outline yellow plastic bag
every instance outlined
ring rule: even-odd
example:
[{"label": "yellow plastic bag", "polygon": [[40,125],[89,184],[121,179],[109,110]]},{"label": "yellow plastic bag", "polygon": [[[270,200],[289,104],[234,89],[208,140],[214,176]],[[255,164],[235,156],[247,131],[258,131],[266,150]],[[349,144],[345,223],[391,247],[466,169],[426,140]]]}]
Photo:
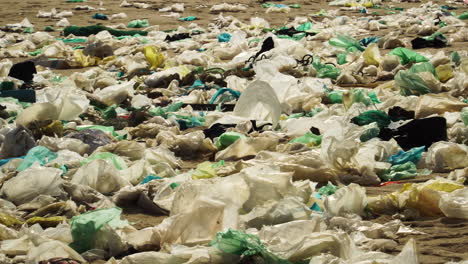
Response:
[{"label": "yellow plastic bag", "polygon": [[217,174],[215,169],[210,162],[206,161],[207,162],[200,163],[192,175],[192,179],[203,179],[217,177]]},{"label": "yellow plastic bag", "polygon": [[373,43],[369,45],[363,53],[364,60],[367,65],[372,65],[379,66],[383,59],[381,55],[380,54],[379,49],[376,43]]},{"label": "yellow plastic bag", "polygon": [[399,210],[412,209],[419,211],[420,214],[426,216],[434,216],[443,215],[443,214],[439,207],[439,201],[442,194],[449,193],[464,187],[463,184],[445,179],[439,178],[419,184],[405,184],[401,190],[385,195],[369,198],[368,207],[373,213],[380,214],[392,214]]},{"label": "yellow plastic bag", "polygon": [[44,228],[51,227],[55,227],[59,224],[67,220],[67,218],[62,216],[54,216],[52,217],[33,217],[27,220],[26,223],[27,224],[30,226],[35,224],[39,224]]},{"label": "yellow plastic bag", "polygon": [[444,64],[446,65],[441,65],[437,66],[435,70],[438,77],[441,82],[445,82],[452,78],[453,78],[454,74],[453,73],[452,66],[449,64]]},{"label": "yellow plastic bag", "polygon": [[84,55],[83,50],[77,49],[78,50],[74,50],[73,53],[74,59],[79,66],[83,67],[87,67],[94,66],[98,64],[100,60],[98,57],[92,57],[88,55]]},{"label": "yellow plastic bag", "polygon": [[163,64],[165,59],[163,54],[161,53],[160,52],[158,48],[154,46],[147,46],[145,47],[144,48],[144,54],[147,60],[150,65],[150,70],[153,70],[159,67]]}]

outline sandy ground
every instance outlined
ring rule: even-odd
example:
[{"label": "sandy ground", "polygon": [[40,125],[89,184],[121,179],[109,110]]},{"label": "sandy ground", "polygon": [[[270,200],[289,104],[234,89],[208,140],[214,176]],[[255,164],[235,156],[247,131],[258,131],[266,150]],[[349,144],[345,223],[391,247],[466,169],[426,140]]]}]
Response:
[{"label": "sandy ground", "polygon": [[[401,236],[398,239],[399,247],[389,252],[396,255],[401,249],[406,241],[412,237],[416,239],[420,251],[421,263],[445,263],[449,261],[458,261],[468,259],[468,251],[464,251],[468,243],[468,221],[444,218],[426,218],[413,221],[405,221],[406,224],[426,234]],[[148,19],[151,25],[159,25],[161,30],[171,30],[182,24],[186,26],[191,22],[180,22],[172,18],[164,17],[156,10],[174,2],[157,1],[153,0],[139,1],[153,5],[151,9],[124,8],[120,7],[121,0],[102,0],[102,7],[107,9],[99,12],[108,15],[124,12],[128,15],[128,19],[118,19],[111,21],[94,20],[90,17],[97,11],[73,11],[75,16],[68,18],[72,25],[84,26],[99,23],[106,25],[118,23],[126,24],[133,19]],[[58,19],[36,18],[37,10],[48,11],[55,7],[58,11],[71,10],[77,5],[88,5],[99,8],[99,0],[89,0],[84,3],[67,3],[63,0],[29,0],[25,1],[11,0],[0,0],[0,26],[10,23],[19,23],[25,16],[35,25],[36,31],[43,30],[45,26],[54,26]],[[243,21],[248,22],[251,17],[257,16],[265,18],[274,26],[281,26],[291,21],[297,16],[305,16],[317,12],[321,9],[331,9],[325,1],[281,1],[282,4],[292,4],[297,3],[301,5],[301,9],[292,9],[290,14],[266,14],[258,1],[236,1],[228,0],[227,3],[242,3],[249,6],[248,11],[240,13],[225,13],[225,15],[232,15]],[[185,11],[181,16],[197,16],[200,20],[194,21],[200,25],[205,26],[219,14],[209,14],[209,7],[219,1],[184,0],[180,2],[185,4]],[[146,215],[143,211],[126,208],[124,216],[138,229],[156,225],[161,222],[165,217]],[[383,187],[367,187],[368,194],[377,195],[393,191],[400,188],[402,184],[396,184]],[[468,43],[456,43],[445,49],[449,51],[456,50],[468,50]],[[420,5],[420,3],[385,3],[386,6],[402,7],[406,8]],[[434,175],[418,177],[411,182],[423,182],[435,176]],[[356,16],[366,16],[356,12],[342,11],[339,15]],[[392,220],[389,216],[374,219],[374,221],[382,223]],[[378,14],[373,16],[383,15],[389,10],[379,9],[370,9]],[[184,166],[185,170],[196,166],[197,162],[187,162]],[[386,34],[388,30],[375,31],[375,35],[382,36]],[[468,10],[466,7],[456,11],[458,14]],[[430,52],[437,52],[437,49],[425,49]],[[59,36],[61,32],[54,32],[54,36]],[[443,5],[444,1],[433,1]],[[406,35],[410,39],[415,36]],[[197,8],[204,4],[204,8]]]}]

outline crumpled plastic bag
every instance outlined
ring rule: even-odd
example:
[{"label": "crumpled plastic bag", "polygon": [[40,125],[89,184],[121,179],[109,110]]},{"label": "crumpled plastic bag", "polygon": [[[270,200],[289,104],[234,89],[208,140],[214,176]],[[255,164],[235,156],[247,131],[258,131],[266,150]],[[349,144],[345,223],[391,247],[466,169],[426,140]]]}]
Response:
[{"label": "crumpled plastic bag", "polygon": [[226,160],[237,160],[248,157],[254,156],[261,151],[268,150],[273,150],[278,143],[278,139],[274,138],[266,137],[257,137],[255,138],[241,138],[236,141],[228,147],[221,151],[217,152],[215,157],[215,161]]},{"label": "crumpled plastic bag", "polygon": [[449,180],[441,178],[436,178],[423,183],[415,184],[405,184],[400,190],[390,194],[373,197],[369,197],[368,207],[371,212],[378,214],[393,214],[401,210],[410,209],[417,212],[422,215],[427,216],[439,216],[443,214],[439,206],[440,197],[445,193],[450,193],[456,190],[465,188],[462,184]]},{"label": "crumpled plastic bag", "polygon": [[465,103],[450,95],[446,93],[439,94],[427,94],[420,97],[417,105],[415,111],[415,118],[421,118],[426,117],[433,114],[442,114],[446,112],[460,112],[464,107],[468,107],[468,103]]},{"label": "crumpled plastic bag", "polygon": [[133,96],[134,91],[133,87],[135,83],[134,81],[129,81],[131,82],[124,82],[120,84],[110,86],[100,90],[97,90],[94,94],[97,98],[105,104],[109,106],[122,103],[128,96]]},{"label": "crumpled plastic bag", "polygon": [[146,46],[143,51],[147,60],[150,65],[150,70],[153,70],[163,65],[165,59],[164,55],[160,52],[158,48],[154,46]]},{"label": "crumpled plastic bag", "polygon": [[37,163],[42,166],[52,161],[58,157],[56,153],[51,151],[47,148],[42,146],[38,146],[29,150],[27,154],[23,160],[17,168],[17,171],[23,171],[27,169]]},{"label": "crumpled plastic bag", "polygon": [[446,172],[451,171],[457,169],[468,167],[468,159],[466,158],[468,155],[468,146],[451,142],[446,142],[442,141],[433,144],[428,150],[425,158],[425,162],[427,166],[435,172]]},{"label": "crumpled plastic bag", "polygon": [[364,209],[367,205],[367,198],[365,189],[359,185],[352,183],[352,184],[338,189],[334,194],[326,197],[324,201],[325,211],[326,214],[332,216],[344,216],[347,214],[353,214],[364,215]]},{"label": "crumpled plastic bag", "polygon": [[405,48],[399,47],[394,49],[388,54],[393,55],[395,55],[399,57],[400,57],[400,64],[405,65],[411,62],[413,63],[424,62],[430,61],[427,58],[412,50],[407,49]]},{"label": "crumpled plastic bag", "polygon": [[379,66],[383,59],[381,55],[380,54],[378,47],[376,43],[373,43],[369,45],[363,53],[364,61],[366,64],[367,65],[372,65]]},{"label": "crumpled plastic bag", "polygon": [[450,193],[444,194],[441,197],[439,201],[439,207],[446,217],[468,219],[468,188],[464,187],[466,188],[456,190]]},{"label": "crumpled plastic bag", "polygon": [[70,247],[64,243],[56,240],[52,240],[47,242],[42,243],[38,246],[31,249],[28,253],[26,259],[26,264],[36,264],[40,262],[38,261],[48,260],[52,258],[60,257],[65,258],[70,258],[84,263],[86,262],[80,254],[79,254]]},{"label": "crumpled plastic bag", "polygon": [[36,146],[35,141],[32,134],[30,130],[20,125],[13,129],[7,128],[0,130],[0,159],[10,158],[15,157],[19,157],[24,155],[32,148]]},{"label": "crumpled plastic bag", "polygon": [[77,184],[81,184],[89,186],[98,191],[104,194],[108,194],[119,190],[125,186],[130,185],[130,182],[121,176],[119,171],[115,167],[104,160],[95,160],[79,168],[73,176],[71,182]]},{"label": "crumpled plastic bag", "polygon": [[45,194],[53,196],[59,196],[63,194],[63,192],[60,187],[62,180],[60,176],[62,174],[62,170],[58,169],[33,166],[19,173],[13,178],[5,182],[0,190],[0,193],[10,201],[14,202],[17,205],[30,201],[41,194]]},{"label": "crumpled plastic bag", "polygon": [[[98,233],[103,227],[107,226],[113,229],[123,227],[129,223],[120,219],[122,209],[114,207],[116,208],[102,209],[96,210],[74,217],[71,222],[71,230],[73,241],[70,246],[76,250],[76,251],[81,253],[94,248],[99,238]],[[110,241],[106,242],[110,244]]]}]

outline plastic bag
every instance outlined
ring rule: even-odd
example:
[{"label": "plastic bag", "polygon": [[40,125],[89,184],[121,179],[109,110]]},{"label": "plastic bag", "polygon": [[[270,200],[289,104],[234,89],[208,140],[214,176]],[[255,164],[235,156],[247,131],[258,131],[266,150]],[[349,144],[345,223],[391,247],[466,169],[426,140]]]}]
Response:
[{"label": "plastic bag", "polygon": [[361,114],[351,119],[352,122],[360,126],[367,125],[372,123],[375,122],[377,123],[379,128],[381,129],[386,127],[391,123],[391,119],[390,118],[385,112],[377,110],[372,110],[364,112]]},{"label": "plastic bag", "polygon": [[111,208],[107,209],[102,209],[96,210],[77,216],[73,217],[71,223],[71,231],[73,239],[73,243],[69,245],[78,252],[82,253],[95,247],[96,240],[98,239],[97,235],[98,231],[106,225],[110,226],[112,228],[116,228],[128,225],[128,222],[120,219],[121,212],[123,211],[119,208]]},{"label": "plastic bag", "polygon": [[19,157],[24,155],[32,148],[36,146],[35,141],[31,132],[31,131],[22,126],[19,126],[13,129],[4,130],[5,134],[0,134],[0,159],[3,159],[15,157]]},{"label": "plastic bag", "polygon": [[103,160],[94,160],[87,164],[79,168],[73,176],[72,183],[81,184],[89,186],[98,191],[104,194],[111,193],[117,191],[126,186],[130,185],[130,182],[121,176],[119,171],[112,165]]},{"label": "plastic bag", "polygon": [[306,134],[300,137],[298,137],[288,142],[291,143],[300,143],[305,144],[310,147],[315,146],[319,146],[321,142],[322,136],[313,134],[314,133],[308,132]]},{"label": "plastic bag", "polygon": [[383,59],[381,55],[380,54],[379,49],[376,43],[372,43],[366,48],[362,55],[363,55],[365,64],[368,65],[372,65],[379,66]]},{"label": "plastic bag", "polygon": [[64,193],[60,187],[62,180],[60,176],[63,170],[52,168],[36,167],[34,166],[21,172],[15,177],[5,182],[0,190],[0,193],[8,199],[18,205],[32,200],[41,194],[45,194],[53,196],[59,196]]},{"label": "plastic bag", "polygon": [[425,157],[425,162],[428,167],[436,172],[446,172],[467,167],[468,167],[468,159],[465,158],[468,156],[468,146],[451,142],[436,142],[429,148]]},{"label": "plastic bag", "polygon": [[423,79],[418,75],[407,71],[400,71],[396,74],[395,79],[395,83],[400,89],[400,93],[405,96],[414,95],[419,95],[426,94],[431,92],[430,89]]},{"label": "plastic bag", "polygon": [[456,98],[446,93],[435,94],[431,93],[432,94],[426,94],[420,97],[415,110],[415,118],[421,118],[426,117],[435,114],[443,114],[447,112],[457,112],[461,111],[464,107],[468,107],[468,103],[464,103]]},{"label": "plastic bag", "polygon": [[330,39],[329,43],[333,46],[343,48],[350,51],[355,50],[364,51],[365,49],[360,45],[359,41],[347,35],[338,35],[334,38]]},{"label": "plastic bag", "polygon": [[150,65],[150,70],[152,70],[157,69],[157,68],[162,66],[165,60],[165,59],[164,55],[160,52],[158,48],[154,46],[146,46],[143,51],[146,58],[146,59]]},{"label": "plastic bag", "polygon": [[411,62],[414,63],[422,62],[426,62],[430,60],[427,58],[412,50],[407,49],[405,48],[399,47],[394,49],[388,54],[393,55],[395,55],[399,57],[400,57],[400,64],[405,65]]},{"label": "plastic bag", "polygon": [[239,139],[244,138],[246,138],[246,136],[242,134],[235,132],[225,132],[219,136],[217,141],[216,142],[216,147],[220,150],[222,150],[231,145],[236,141]]},{"label": "plastic bag", "polygon": [[468,127],[468,107],[464,107],[461,112],[460,115],[462,120],[466,127],[467,125]]},{"label": "plastic bag", "polygon": [[47,148],[42,146],[38,146],[29,150],[27,154],[21,164],[18,166],[17,171],[23,171],[27,169],[37,162],[39,165],[43,166],[48,163],[52,161],[58,157],[57,153],[51,151]]},{"label": "plastic bag", "polygon": [[382,180],[385,181],[395,181],[404,179],[408,179],[416,177],[417,173],[416,165],[413,162],[409,161],[408,162],[396,165],[394,165],[389,169],[385,171],[380,175],[379,175]]},{"label": "plastic bag", "polygon": [[431,73],[435,76],[436,76],[436,72],[434,66],[429,62],[423,62],[412,65],[408,72],[411,73],[429,72]]},{"label": "plastic bag", "polygon": [[344,216],[347,214],[353,214],[364,215],[364,209],[367,204],[367,198],[365,189],[359,185],[353,183],[349,185],[339,189],[332,195],[326,196],[324,200],[325,214],[332,216]]},{"label": "plastic bag", "polygon": [[133,87],[135,83],[134,81],[129,81],[131,82],[124,82],[121,84],[113,85],[100,90],[97,90],[94,94],[99,100],[109,106],[122,103],[128,96],[133,96],[134,91]]},{"label": "plastic bag", "polygon": [[124,160],[118,156],[112,153],[106,152],[97,152],[81,162],[81,166],[88,164],[93,161],[96,160],[104,160],[108,163],[113,165],[116,169],[121,170],[127,169],[127,166]]},{"label": "plastic bag", "polygon": [[446,217],[468,219],[468,188],[464,187],[466,188],[456,190],[450,193],[442,195],[439,201],[439,207]]},{"label": "plastic bag", "polygon": [[391,156],[388,160],[388,162],[394,165],[402,164],[408,162],[412,162],[415,164],[417,164],[421,158],[422,157],[422,153],[425,151],[425,147],[415,147],[417,148],[413,148],[406,152],[404,151],[400,151],[396,154]]},{"label": "plastic bag", "polygon": [[454,75],[452,67],[450,64],[443,64],[445,65],[440,65],[435,68],[436,75],[439,79],[441,82],[445,82],[449,80],[454,77]]},{"label": "plastic bag", "polygon": [[127,26],[129,28],[143,28],[148,27],[150,26],[148,20],[146,19],[140,20],[136,19],[129,22]]},{"label": "plastic bag", "polygon": [[76,260],[82,263],[86,262],[83,257],[67,245],[59,241],[48,241],[43,243],[38,246],[31,249],[28,253],[26,259],[26,264],[36,264],[41,261],[59,257],[64,258],[68,258]]},{"label": "plastic bag", "polygon": [[281,114],[281,106],[278,98],[276,93],[273,89],[267,82],[257,80],[252,82],[241,95],[234,109],[234,115],[256,120],[266,120],[271,121],[274,127],[276,127],[279,121]]},{"label": "plastic bag", "polygon": [[260,240],[256,235],[247,234],[237,230],[230,229],[225,232],[219,232],[214,240],[210,242],[210,246],[213,246],[226,253],[233,254],[241,256],[252,256],[256,255],[261,257],[265,263],[278,264],[290,264],[291,262],[280,258],[270,252],[264,244]]}]

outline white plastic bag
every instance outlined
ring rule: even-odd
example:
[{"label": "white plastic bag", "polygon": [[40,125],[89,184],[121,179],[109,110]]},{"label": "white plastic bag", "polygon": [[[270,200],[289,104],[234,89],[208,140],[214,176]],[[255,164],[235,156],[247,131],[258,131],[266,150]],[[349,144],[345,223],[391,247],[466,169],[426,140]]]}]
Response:
[{"label": "white plastic bag", "polygon": [[326,197],[324,201],[325,211],[327,215],[332,216],[344,216],[347,214],[351,214],[364,215],[364,209],[367,204],[367,198],[365,189],[359,185],[353,183],[345,187],[339,189],[332,195]]}]

